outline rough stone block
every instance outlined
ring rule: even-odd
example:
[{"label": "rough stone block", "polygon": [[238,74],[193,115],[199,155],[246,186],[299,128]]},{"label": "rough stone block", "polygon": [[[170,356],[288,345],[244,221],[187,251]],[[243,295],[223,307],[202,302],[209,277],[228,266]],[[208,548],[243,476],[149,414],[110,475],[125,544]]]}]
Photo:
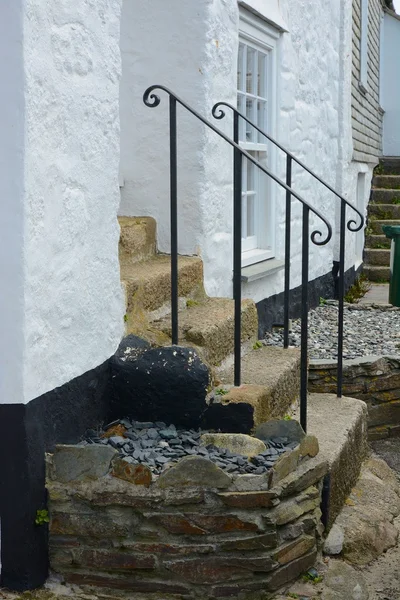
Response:
[{"label": "rough stone block", "polygon": [[238,558],[236,557],[228,558],[215,556],[210,558],[180,560],[164,562],[166,568],[186,581],[196,584],[209,584],[249,577],[255,572],[268,572],[275,568],[277,564],[269,555],[261,557]]},{"label": "rough stone block", "polygon": [[56,446],[52,459],[51,478],[64,483],[76,481],[94,480],[103,477],[108,474],[110,467],[111,460],[118,454],[111,446],[93,444],[88,446],[68,445],[60,445]]},{"label": "rough stone block", "polygon": [[144,515],[149,520],[164,528],[169,532],[175,534],[202,535],[245,531],[262,532],[264,528],[261,522],[261,518],[248,515],[241,517],[231,514],[225,514],[209,515],[198,513],[183,514],[173,513],[166,514],[153,513]]},{"label": "rough stone block", "polygon": [[280,503],[275,492],[263,491],[259,492],[230,492],[217,494],[218,496],[223,502],[227,506],[231,508],[247,509],[270,508]]},{"label": "rough stone block", "polygon": [[248,537],[241,537],[227,540],[218,543],[218,548],[222,551],[237,551],[239,552],[257,550],[267,550],[275,548],[277,545],[277,535],[276,528],[268,532],[254,536]]},{"label": "rough stone block", "polygon": [[185,585],[175,581],[170,582],[163,580],[161,581],[153,578],[149,579],[144,578],[140,579],[136,576],[128,576],[122,577],[115,575],[86,573],[82,572],[72,572],[66,571],[63,575],[66,582],[79,585],[92,586],[102,588],[107,588],[126,591],[131,594],[134,593],[148,593],[179,594],[184,595],[189,593],[189,588]]},{"label": "rough stone block", "polygon": [[156,244],[156,220],[150,217],[118,217],[120,228],[119,253],[121,262],[125,261],[138,262],[146,259],[155,254]]},{"label": "rough stone block", "polygon": [[281,456],[275,464],[271,471],[270,480],[270,487],[277,486],[278,482],[287,477],[288,475],[296,470],[299,462],[300,456],[300,446],[299,446],[293,450],[288,451]]},{"label": "rough stone block", "polygon": [[126,481],[135,485],[139,485],[150,486],[152,479],[152,474],[148,466],[140,464],[131,464],[123,459],[116,458],[114,459],[111,473],[113,476]]},{"label": "rough stone block", "polygon": [[209,370],[192,348],[172,347],[150,349],[138,355],[134,353],[131,358],[126,356],[124,361],[117,355],[110,360],[111,368],[111,379],[113,386],[113,399],[111,409],[111,418],[127,417],[142,421],[157,420],[185,427],[196,427],[200,425],[201,417],[207,407],[206,397],[210,381]]},{"label": "rough stone block", "polygon": [[289,563],[297,559],[306,554],[314,548],[316,543],[315,541],[315,537],[311,536],[304,535],[293,541],[288,543],[281,547],[275,552],[272,555],[273,559],[277,561],[280,565],[284,565]]},{"label": "rough stone block", "polygon": [[260,440],[248,435],[233,433],[206,433],[201,436],[201,442],[204,446],[213,445],[219,448],[224,448],[235,454],[240,454],[248,457],[252,457],[262,453],[267,449],[264,443]]},{"label": "rough stone block", "polygon": [[370,406],[368,412],[368,422],[370,427],[394,424],[400,424],[400,401],[393,401],[377,405]]},{"label": "rough stone block", "polygon": [[280,481],[276,488],[271,488],[271,491],[276,491],[280,498],[294,495],[300,492],[322,480],[329,470],[329,465],[327,460],[319,456],[317,456],[299,465],[296,471],[291,473],[286,477]]},{"label": "rough stone block", "polygon": [[156,564],[155,558],[151,555],[137,555],[127,551],[121,552],[110,550],[104,550],[89,548],[77,548],[69,551],[69,566],[85,567],[89,567],[93,570],[119,571],[152,570],[155,568]]},{"label": "rough stone block", "polygon": [[123,537],[129,535],[130,527],[134,521],[128,519],[124,520],[123,516],[114,515],[110,515],[99,510],[95,510],[88,512],[60,512],[52,510],[51,514],[50,529],[51,536],[68,536],[91,537],[99,539],[118,537]]},{"label": "rough stone block", "polygon": [[320,504],[320,493],[318,489],[314,487],[310,487],[295,498],[283,501],[276,507],[263,514],[266,522],[280,526],[294,521],[303,515],[316,509]]},{"label": "rough stone block", "polygon": [[[238,388],[233,388],[223,399],[224,406],[230,403],[247,403],[254,408],[254,427],[271,419],[283,417],[298,396],[300,381],[300,371],[299,366],[300,358],[299,349],[285,349],[269,346],[265,346],[251,352],[242,359],[242,379],[243,385]],[[222,383],[233,384],[233,367],[218,373]]]},{"label": "rough stone block", "polygon": [[306,435],[299,422],[293,419],[289,420],[279,419],[273,419],[269,421],[261,424],[257,426],[254,432],[254,436],[259,439],[266,441],[272,438],[279,437],[287,437],[289,442],[295,442],[300,443]]},{"label": "rough stone block", "polygon": [[182,459],[174,466],[166,470],[158,479],[157,486],[162,489],[171,487],[178,488],[183,486],[202,487],[221,489],[229,487],[232,481],[230,476],[208,459],[197,456],[189,456]]}]

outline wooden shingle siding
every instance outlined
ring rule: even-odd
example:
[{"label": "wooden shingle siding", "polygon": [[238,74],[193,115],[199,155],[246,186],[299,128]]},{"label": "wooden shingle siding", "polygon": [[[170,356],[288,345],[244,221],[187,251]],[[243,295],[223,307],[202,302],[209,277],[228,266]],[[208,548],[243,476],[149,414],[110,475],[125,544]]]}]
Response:
[{"label": "wooden shingle siding", "polygon": [[368,31],[368,59],[366,93],[361,90],[359,84],[361,77],[361,4],[362,0],[353,0],[353,32],[352,55],[352,119],[354,159],[363,162],[376,162],[382,152],[382,126],[383,116],[379,102],[379,78],[380,56],[380,30],[382,10],[381,0],[369,0]]}]

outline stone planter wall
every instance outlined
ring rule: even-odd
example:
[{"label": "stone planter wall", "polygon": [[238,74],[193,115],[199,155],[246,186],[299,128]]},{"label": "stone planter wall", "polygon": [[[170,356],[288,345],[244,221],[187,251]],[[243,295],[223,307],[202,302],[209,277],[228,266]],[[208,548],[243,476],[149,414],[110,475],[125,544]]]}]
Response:
[{"label": "stone planter wall", "polygon": [[298,447],[283,455],[273,470],[261,475],[229,475],[210,461],[199,457],[186,457],[157,477],[151,476],[143,465],[130,465],[118,458],[110,447],[98,445],[84,446],[60,446],[49,460],[48,479],[50,522],[50,546],[51,568],[64,576],[67,582],[107,589],[107,597],[149,597],[153,599],[210,599],[219,598],[266,599],[269,594],[311,567],[315,562],[321,513],[320,509],[322,480],[328,469],[327,463],[317,455],[318,444],[314,436],[306,436]]},{"label": "stone planter wall", "polygon": [[[357,359],[344,361],[343,380],[343,395],[353,397],[365,401],[368,407],[368,432],[370,440],[400,435],[400,357],[378,357],[371,356]],[[337,364],[335,360],[310,360],[308,386],[309,392],[326,393],[336,393],[336,374]]]}]

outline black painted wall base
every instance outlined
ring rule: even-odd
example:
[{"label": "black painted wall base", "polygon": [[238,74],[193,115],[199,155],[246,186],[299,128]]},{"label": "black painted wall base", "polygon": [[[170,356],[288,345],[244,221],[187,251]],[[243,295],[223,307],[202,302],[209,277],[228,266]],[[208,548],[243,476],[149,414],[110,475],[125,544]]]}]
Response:
[{"label": "black painted wall base", "polygon": [[36,511],[46,507],[45,471],[45,452],[52,451],[56,443],[76,443],[81,439],[87,429],[106,420],[108,407],[109,360],[103,365],[32,401],[28,405],[14,404],[0,404],[0,490],[1,548],[1,572],[0,585],[13,590],[22,591],[36,588],[44,583],[48,574],[48,562],[47,525],[35,526]]},{"label": "black painted wall base", "polygon": [[[284,294],[282,292],[257,303],[257,307],[259,324],[259,338],[264,337],[265,333],[270,330],[275,325],[279,326],[283,324],[283,306]],[[337,298],[338,293],[337,264],[334,264],[331,272],[324,275],[309,282],[309,309],[319,306],[320,298],[330,299],[331,298]],[[296,319],[301,317],[301,286],[290,290],[290,319]],[[362,267],[356,270],[353,265],[345,274],[345,290],[347,291],[353,284],[358,274]]]}]

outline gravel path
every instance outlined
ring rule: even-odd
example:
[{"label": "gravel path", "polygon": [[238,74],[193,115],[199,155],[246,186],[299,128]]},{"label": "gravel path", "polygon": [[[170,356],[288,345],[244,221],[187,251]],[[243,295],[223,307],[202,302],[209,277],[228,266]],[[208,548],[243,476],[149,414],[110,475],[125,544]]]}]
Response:
[{"label": "gravel path", "polygon": [[[371,355],[400,355],[400,311],[396,308],[371,307],[366,305],[346,305],[344,309],[344,358],[349,359]],[[310,358],[317,359],[332,359],[337,358],[337,335],[338,307],[336,302],[327,301],[328,303],[309,312],[309,350]],[[294,346],[300,346],[301,338],[300,334],[301,320],[294,320],[292,327],[292,332],[290,336],[290,344]],[[283,345],[283,330],[280,329],[266,335],[265,340],[268,345]]]}]

